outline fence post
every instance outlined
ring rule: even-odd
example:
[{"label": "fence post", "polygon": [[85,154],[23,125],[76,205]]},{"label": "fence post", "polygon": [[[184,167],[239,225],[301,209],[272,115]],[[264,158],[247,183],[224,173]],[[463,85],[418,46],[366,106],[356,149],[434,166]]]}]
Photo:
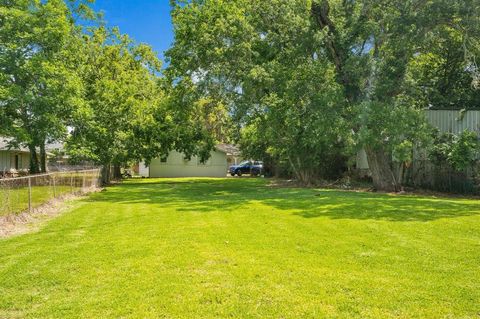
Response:
[{"label": "fence post", "polygon": [[28,201],[29,213],[32,213],[32,192],[31,181],[31,177],[28,177]]},{"label": "fence post", "polygon": [[72,194],[74,193],[73,180],[73,174],[71,171],[70,175],[70,179],[71,193]]},{"label": "fence post", "polygon": [[53,197],[56,198],[56,187],[55,174],[52,174],[53,186]]},{"label": "fence post", "polygon": [[83,171],[83,181],[82,188],[82,192],[85,192],[85,185],[86,173],[87,172]]}]

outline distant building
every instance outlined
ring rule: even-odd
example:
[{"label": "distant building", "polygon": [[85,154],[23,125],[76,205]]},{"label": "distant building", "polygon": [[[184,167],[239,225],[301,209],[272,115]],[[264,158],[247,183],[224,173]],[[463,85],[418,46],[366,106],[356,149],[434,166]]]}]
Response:
[{"label": "distant building", "polygon": [[28,149],[22,147],[14,148],[9,147],[9,139],[0,137],[0,176],[4,176],[15,171],[24,171],[29,169],[30,161],[30,153]]},{"label": "distant building", "polygon": [[139,163],[139,175],[146,177],[226,177],[227,171],[227,153],[223,150],[219,148],[211,151],[210,157],[206,162],[202,163],[199,157],[193,155],[189,160],[182,153],[175,151],[171,151],[167,157],[154,159],[147,167],[143,162]]},{"label": "distant building", "polygon": [[215,147],[220,150],[221,150],[226,153],[227,157],[227,166],[229,167],[233,165],[237,165],[241,162],[243,161],[240,150],[239,149],[236,145],[230,144],[219,144]]},{"label": "distant building", "polygon": [[[0,177],[5,176],[12,176],[19,172],[28,173],[30,166],[30,152],[28,148],[24,147],[11,147],[10,142],[12,138],[0,136]],[[59,142],[47,144],[45,147],[48,159],[47,168],[48,171],[53,171],[62,170],[62,167],[67,167],[67,163],[68,158],[65,154],[63,143]],[[37,148],[37,155],[39,155],[39,151]]]}]

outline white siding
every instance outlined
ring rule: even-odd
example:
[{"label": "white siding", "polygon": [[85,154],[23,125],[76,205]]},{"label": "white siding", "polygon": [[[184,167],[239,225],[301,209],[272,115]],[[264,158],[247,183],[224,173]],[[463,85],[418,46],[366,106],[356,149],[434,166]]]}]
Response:
[{"label": "white siding", "polygon": [[[150,163],[149,170],[149,177],[225,177],[227,172],[227,157],[225,153],[218,151],[212,151],[209,160],[204,164],[200,163],[200,159],[195,156],[188,160],[185,159],[183,154],[172,150],[167,158],[167,161],[163,164],[159,158],[155,159]],[[139,166],[142,167],[142,162]]]},{"label": "white siding", "polygon": [[19,165],[18,169],[21,170],[28,169],[29,167],[29,154],[24,152],[12,151],[0,150],[0,171],[8,171],[12,169],[15,169],[15,156],[17,155],[19,156],[18,165]]},{"label": "white siding", "polygon": [[146,163],[142,162],[139,165],[139,175],[143,177],[149,177],[149,167],[144,164]]}]

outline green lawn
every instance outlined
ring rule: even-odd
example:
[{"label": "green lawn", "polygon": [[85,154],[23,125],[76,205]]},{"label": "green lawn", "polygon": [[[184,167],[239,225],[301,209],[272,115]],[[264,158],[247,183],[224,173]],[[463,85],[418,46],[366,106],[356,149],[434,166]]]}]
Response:
[{"label": "green lawn", "polygon": [[[10,214],[17,214],[28,210],[29,206],[28,202],[29,198],[28,187],[21,187],[9,189],[4,188],[0,189],[0,216]],[[74,191],[80,191],[80,187],[72,188],[71,186],[57,185],[54,193],[53,186],[32,186],[32,208],[35,208],[44,204],[54,199],[54,195],[58,197]]]},{"label": "green lawn", "polygon": [[39,232],[0,241],[0,318],[295,318],[478,318],[480,313],[480,206],[478,201],[470,200],[387,195],[323,190],[267,187],[264,179],[231,179],[139,180],[122,184],[75,203],[72,210],[45,225]]}]

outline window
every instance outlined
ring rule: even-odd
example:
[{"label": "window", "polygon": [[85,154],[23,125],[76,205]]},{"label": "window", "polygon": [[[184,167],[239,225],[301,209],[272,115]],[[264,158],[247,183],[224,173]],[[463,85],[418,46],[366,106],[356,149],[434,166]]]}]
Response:
[{"label": "window", "polygon": [[19,155],[15,155],[15,169],[18,170],[19,168]]},{"label": "window", "polygon": [[237,166],[243,167],[252,165],[251,164],[251,161],[244,161],[242,162]]}]

